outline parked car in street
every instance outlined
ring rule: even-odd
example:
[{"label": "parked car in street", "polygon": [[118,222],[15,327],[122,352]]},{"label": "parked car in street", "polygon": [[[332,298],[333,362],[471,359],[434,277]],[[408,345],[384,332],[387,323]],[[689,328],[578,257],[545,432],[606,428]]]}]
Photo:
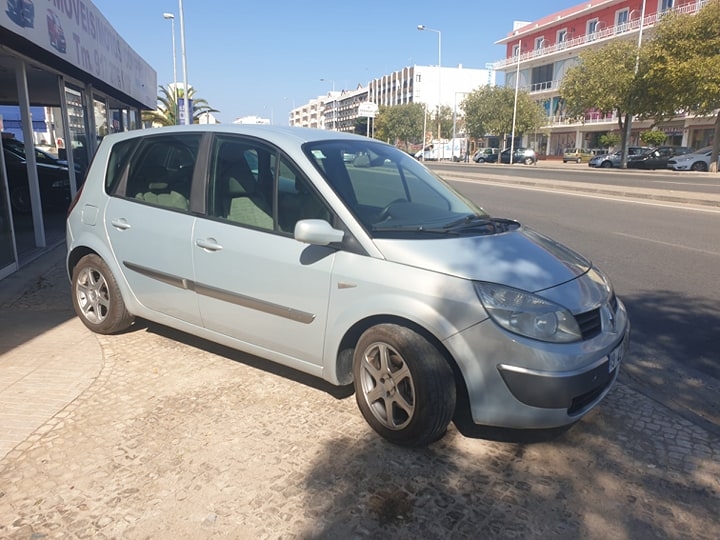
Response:
[{"label": "parked car in street", "polygon": [[[693,153],[689,153],[673,157],[668,162],[668,167],[677,171],[684,171],[688,170],[693,171],[708,171],[712,153],[712,147],[708,146]],[[720,166],[720,157],[717,162]]]},{"label": "parked car in street", "polygon": [[632,168],[648,170],[661,169],[667,169],[669,160],[676,156],[693,152],[693,148],[678,146],[662,146],[638,155],[629,155],[627,162],[627,167]]},{"label": "parked car in street", "polygon": [[592,158],[594,154],[590,149],[584,148],[569,148],[564,151],[563,156],[563,163],[571,162],[580,163],[584,161],[587,161]]},{"label": "parked car in street", "polygon": [[357,405],[369,425],[392,443],[422,447],[442,437],[456,412],[465,411],[476,424],[517,428],[551,428],[572,424],[594,408],[612,388],[628,346],[630,322],[606,275],[586,258],[516,221],[490,215],[458,193],[410,155],[380,141],[341,132],[274,126],[200,124],[109,134],[102,141],[67,218],[67,266],[75,311],[87,328],[105,334],[125,331],[138,316],[250,353],[340,385],[354,384]]},{"label": "parked car in street", "polygon": [[[603,154],[596,156],[589,160],[588,164],[590,167],[601,168],[607,168],[620,167],[622,156],[622,149],[611,154]],[[628,156],[639,155],[651,151],[652,147],[634,146],[630,146],[628,149]]]},{"label": "parked car in street", "polygon": [[[535,151],[530,148],[519,147],[513,149],[512,163],[522,163],[526,165],[535,165],[537,158]],[[508,148],[500,152],[499,158],[501,163],[510,164],[510,149]]]},{"label": "parked car in street", "polygon": [[[70,193],[69,170],[67,166],[50,161],[42,161],[38,157],[37,162],[37,170],[41,201],[44,208],[67,208],[70,201]],[[10,199],[13,210],[19,213],[29,213],[31,209],[30,191],[25,154],[17,151],[3,142],[3,153],[8,179]]]},{"label": "parked car in street", "polygon": [[472,159],[475,163],[492,162],[497,162],[497,155],[499,152],[499,148],[493,148],[489,147],[487,148],[480,148],[473,154]]}]

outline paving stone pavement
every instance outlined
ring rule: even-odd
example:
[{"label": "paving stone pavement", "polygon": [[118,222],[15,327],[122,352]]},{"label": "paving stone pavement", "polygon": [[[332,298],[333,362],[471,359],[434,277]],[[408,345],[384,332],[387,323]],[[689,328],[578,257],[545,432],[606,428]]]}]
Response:
[{"label": "paving stone pavement", "polygon": [[[0,539],[105,538],[141,539],[210,538],[264,539],[377,538],[465,539],[470,538],[720,539],[720,441],[621,381],[598,409],[567,431],[533,441],[461,434],[453,425],[443,440],[423,450],[400,449],[381,440],[362,420],[349,389],[333,389],[317,381],[252,357],[143,321],[121,336],[94,336],[72,317],[67,283],[59,262],[31,280],[20,295],[0,302],[2,323],[26,332],[16,336],[2,327],[0,353],[0,405],[42,408],[65,385],[71,386],[39,425],[0,459]],[[10,394],[7,371],[40,370],[43,366],[54,369],[35,382],[37,390],[48,384],[48,393]],[[6,432],[8,417],[0,414],[0,432]],[[20,410],[14,420],[21,424],[25,414]]]}]

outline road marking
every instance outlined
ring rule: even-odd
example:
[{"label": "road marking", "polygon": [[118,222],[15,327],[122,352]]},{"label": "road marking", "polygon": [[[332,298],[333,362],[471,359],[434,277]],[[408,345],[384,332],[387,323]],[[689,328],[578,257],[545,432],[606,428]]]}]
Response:
[{"label": "road marking", "polygon": [[632,239],[640,240],[656,244],[658,244],[670,247],[682,249],[699,253],[712,255],[716,256],[720,255],[720,252],[706,250],[704,249],[690,247],[680,244],[673,243],[660,240],[655,240],[650,238],[619,232],[613,232],[614,235],[620,236]]}]

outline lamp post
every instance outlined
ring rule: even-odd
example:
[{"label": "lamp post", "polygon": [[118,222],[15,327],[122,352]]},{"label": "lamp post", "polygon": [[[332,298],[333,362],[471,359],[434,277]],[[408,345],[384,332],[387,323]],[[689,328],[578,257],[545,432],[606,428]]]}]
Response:
[{"label": "lamp post", "polygon": [[[620,168],[627,168],[627,155],[630,141],[632,126],[632,114],[628,113],[626,115],[625,128],[625,138],[621,160]],[[642,42],[643,29],[646,5],[646,0],[643,0],[642,5],[641,15],[638,38],[636,59],[634,71],[634,74],[637,75],[639,69],[640,53]]]},{"label": "lamp post", "polygon": [[[337,116],[336,112],[337,100],[335,94],[335,83],[334,79],[329,81],[332,82],[332,93],[331,95],[333,99],[333,114],[332,129],[337,131]],[[319,80],[322,82],[326,82],[329,80],[322,78]]]},{"label": "lamp post", "polygon": [[181,35],[181,53],[183,66],[184,90],[184,100],[183,104],[184,114],[184,123],[187,125],[191,124],[189,108],[189,91],[187,71],[186,51],[184,25],[184,13],[182,0],[178,0],[179,4]]},{"label": "lamp post", "polygon": [[[519,87],[520,63],[520,59],[522,51],[522,40],[519,40],[518,45],[518,57],[516,71],[515,89],[514,98],[514,105],[512,122],[511,141],[509,160],[509,164],[512,165],[514,156],[514,145],[515,133],[517,110],[517,106]],[[498,163],[500,163],[501,159],[498,159]]]},{"label": "lamp post", "polygon": [[438,128],[438,140],[442,139],[441,138],[441,123],[440,119],[441,101],[441,31],[439,30],[427,27],[424,25],[418,25],[417,28],[420,31],[426,31],[433,32],[437,33],[438,37],[438,108],[437,112]]},{"label": "lamp post", "polygon": [[176,56],[175,28],[174,21],[175,19],[174,14],[165,12],[167,13],[163,13],[163,17],[167,20],[171,20],[172,42],[173,70],[173,95],[175,110],[175,124],[177,124],[177,117],[178,113],[177,106],[177,79]]}]

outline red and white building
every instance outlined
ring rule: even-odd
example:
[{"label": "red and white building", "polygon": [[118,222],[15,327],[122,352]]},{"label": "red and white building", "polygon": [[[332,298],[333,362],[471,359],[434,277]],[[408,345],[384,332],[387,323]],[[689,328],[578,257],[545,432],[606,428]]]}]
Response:
[{"label": "red and white building", "polygon": [[[578,147],[599,147],[598,140],[602,134],[619,130],[617,118],[614,114],[605,116],[595,112],[588,112],[583,122],[568,119],[565,114],[563,101],[559,95],[560,84],[567,70],[578,63],[578,55],[589,48],[601,46],[614,39],[633,39],[637,42],[650,37],[653,28],[660,16],[672,10],[689,15],[698,12],[708,0],[589,0],[574,7],[552,14],[533,22],[516,22],[513,31],[497,43],[506,45],[506,58],[494,64],[495,70],[504,72],[506,85],[524,90],[544,106],[548,120],[541,133],[525,134],[523,144],[531,146],[546,156],[560,156],[565,148]],[[667,144],[702,147],[712,144],[714,117],[681,116],[656,126],[668,134]],[[630,144],[638,144],[640,133],[651,128],[652,121],[633,121]]]}]

